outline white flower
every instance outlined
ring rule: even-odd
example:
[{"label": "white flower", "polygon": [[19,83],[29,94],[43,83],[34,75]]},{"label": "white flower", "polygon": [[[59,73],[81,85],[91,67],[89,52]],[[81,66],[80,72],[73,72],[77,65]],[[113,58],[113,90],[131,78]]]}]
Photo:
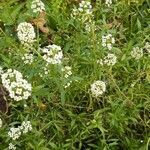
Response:
[{"label": "white flower", "polygon": [[14,144],[10,143],[9,144],[9,150],[16,150],[16,148]]},{"label": "white flower", "polygon": [[8,132],[8,136],[14,140],[18,139],[21,135],[21,133],[20,128],[15,128],[14,127],[10,128],[10,131]]},{"label": "white flower", "polygon": [[115,65],[117,61],[117,57],[113,54],[109,53],[105,58],[104,56],[104,59],[99,60],[96,62],[102,65],[106,65],[111,66]]},{"label": "white flower", "polygon": [[79,12],[83,12],[84,10],[87,14],[91,14],[92,12],[92,7],[91,2],[89,2],[82,0],[79,4],[79,9],[78,7]]},{"label": "white flower", "polygon": [[11,130],[8,132],[8,136],[14,140],[18,139],[21,135],[23,133],[24,134],[32,130],[32,126],[30,121],[23,121],[21,125],[22,126],[19,126],[16,128],[13,127],[9,129]]},{"label": "white flower", "polygon": [[93,96],[94,97],[98,97],[102,95],[106,90],[106,86],[105,82],[98,80],[99,81],[95,81],[91,86],[91,92]]},{"label": "white flower", "polygon": [[79,8],[74,8],[72,13],[71,16],[75,19],[77,19],[84,22],[88,20],[89,18],[93,17],[92,12],[92,7],[91,2],[89,2],[82,0],[79,4]]},{"label": "white flower", "polygon": [[31,5],[31,9],[32,9],[34,13],[45,11],[45,7],[44,3],[40,0],[33,0]]},{"label": "white flower", "polygon": [[0,117],[0,127],[1,129],[3,122],[2,124],[2,119]]},{"label": "white flower", "polygon": [[43,77],[43,75],[48,75],[50,71],[48,67],[49,67],[49,66],[48,62],[43,68],[42,66],[42,69],[40,73],[39,72],[40,77]]},{"label": "white flower", "polygon": [[88,21],[90,22],[86,22],[85,25],[85,30],[89,32],[94,31],[96,30],[95,23],[94,21]]},{"label": "white flower", "polygon": [[112,4],[112,0],[106,0],[105,3],[108,7]]},{"label": "white flower", "polygon": [[32,126],[30,121],[23,121],[20,128],[24,134],[25,133],[26,133],[32,130]]},{"label": "white flower", "polygon": [[71,80],[67,82],[64,86],[65,89],[69,87],[71,85],[72,81]]},{"label": "white flower", "polygon": [[17,88],[16,90],[16,94],[21,95],[22,93],[22,88]]},{"label": "white flower", "polygon": [[145,50],[146,48],[146,50],[150,55],[150,43],[148,42],[147,41],[144,47]]},{"label": "white flower", "polygon": [[34,29],[32,25],[32,24],[25,22],[23,22],[19,24],[17,28],[17,35],[21,43],[28,46],[29,45],[31,45],[35,40],[36,35],[35,34]]},{"label": "white flower", "polygon": [[71,67],[67,66],[66,66],[61,69],[63,73],[65,78],[67,78],[72,75]]},{"label": "white flower", "polygon": [[49,45],[41,49],[41,50],[43,54],[43,59],[49,64],[60,64],[62,60],[63,56],[63,54],[61,48],[61,47],[54,44],[53,45]]},{"label": "white flower", "polygon": [[27,53],[23,55],[25,56],[22,57],[22,61],[23,60],[25,64],[32,64],[34,59],[33,54]]},{"label": "white flower", "polygon": [[107,47],[110,51],[112,49],[112,45],[116,42],[115,41],[114,37],[110,34],[109,34],[105,36],[102,36],[102,46],[105,47]]},{"label": "white flower", "polygon": [[49,71],[46,65],[43,69],[44,69],[44,72],[46,76],[49,72]]},{"label": "white flower", "polygon": [[138,47],[134,47],[132,51],[131,52],[131,56],[136,59],[138,60],[139,59],[142,57],[143,57],[143,49]]},{"label": "white flower", "polygon": [[31,96],[31,92],[32,88],[30,83],[28,83],[25,79],[24,80],[22,75],[19,71],[15,70],[9,69],[1,75],[2,83],[4,87],[8,90],[9,94],[9,96],[15,100],[15,101],[19,101],[24,99],[28,99],[29,96]]}]

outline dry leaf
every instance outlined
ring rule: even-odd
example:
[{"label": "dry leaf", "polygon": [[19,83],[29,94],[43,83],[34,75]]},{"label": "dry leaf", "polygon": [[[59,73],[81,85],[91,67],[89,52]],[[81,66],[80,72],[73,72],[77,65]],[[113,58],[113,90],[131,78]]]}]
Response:
[{"label": "dry leaf", "polygon": [[44,110],[48,109],[47,108],[47,105],[46,105],[42,103],[41,103],[38,105],[39,109]]},{"label": "dry leaf", "polygon": [[48,27],[45,27],[46,22],[45,18],[45,14],[46,15],[44,11],[40,13],[38,18],[33,20],[34,25],[36,25],[43,33],[48,34],[49,32],[49,31]]}]

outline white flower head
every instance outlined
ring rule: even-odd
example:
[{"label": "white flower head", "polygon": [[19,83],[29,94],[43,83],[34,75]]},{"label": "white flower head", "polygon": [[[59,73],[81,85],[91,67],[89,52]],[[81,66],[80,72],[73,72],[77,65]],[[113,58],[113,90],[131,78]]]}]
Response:
[{"label": "white flower head", "polygon": [[4,87],[8,90],[9,94],[10,97],[16,101],[19,101],[24,99],[28,99],[28,98],[31,94],[31,90],[32,88],[30,83],[28,83],[25,79],[24,80],[22,75],[19,71],[15,70],[9,69],[1,75],[2,83]]},{"label": "white flower head", "polygon": [[112,2],[112,0],[105,0],[105,4],[109,7],[111,6]]},{"label": "white flower head", "polygon": [[23,45],[27,45],[27,46],[32,44],[35,40],[36,35],[34,31],[34,29],[31,23],[23,22],[19,24],[17,28],[17,35],[20,41]]},{"label": "white flower head", "polygon": [[10,131],[8,132],[8,136],[14,140],[18,139],[21,135],[21,133],[20,128],[15,128],[14,127],[10,128]]},{"label": "white flower head", "polygon": [[116,64],[117,60],[117,59],[116,55],[109,53],[108,54],[108,55],[103,58],[105,59],[98,60],[97,63],[101,65],[103,65],[112,66]]},{"label": "white flower head", "polygon": [[11,150],[16,150],[16,146],[14,144],[10,143],[9,144],[9,145],[8,149]]},{"label": "white flower head", "polygon": [[92,7],[91,2],[82,0],[79,4],[79,7],[78,8],[74,8],[72,13],[71,16],[75,19],[77,19],[84,22],[88,20],[89,18],[93,17],[92,12]]},{"label": "white flower head", "polygon": [[143,49],[138,47],[134,47],[132,51],[131,52],[131,56],[135,59],[137,60],[141,58],[142,56],[143,58]]},{"label": "white flower head", "polygon": [[32,9],[34,13],[45,11],[45,7],[44,3],[40,0],[33,0],[31,5],[31,9]]},{"label": "white flower head", "polygon": [[96,81],[92,84],[91,85],[91,92],[93,96],[94,97],[98,97],[102,95],[106,90],[106,86],[105,82],[98,80]]},{"label": "white flower head", "polygon": [[54,44],[53,45],[49,45],[41,49],[41,50],[43,54],[43,58],[47,63],[48,64],[60,64],[62,62],[63,54],[60,46],[58,46]]},{"label": "white flower head", "polygon": [[72,70],[70,66],[66,66],[61,69],[63,73],[65,78],[67,78],[71,76],[72,74]]},{"label": "white flower head", "polygon": [[20,127],[20,128],[24,134],[25,133],[26,133],[32,130],[32,126],[30,121],[23,121]]},{"label": "white flower head", "polygon": [[109,34],[105,36],[102,36],[102,46],[108,48],[108,50],[111,50],[112,49],[112,45],[116,42],[115,41],[114,37],[110,34]]},{"label": "white flower head", "polygon": [[94,21],[90,21],[89,23],[89,21],[85,23],[85,30],[88,32],[95,31],[96,29],[95,22]]},{"label": "white flower head", "polygon": [[30,64],[31,65],[32,64],[34,59],[33,54],[29,53],[28,53],[24,54],[24,56],[22,57],[22,61],[23,60],[25,64]]}]

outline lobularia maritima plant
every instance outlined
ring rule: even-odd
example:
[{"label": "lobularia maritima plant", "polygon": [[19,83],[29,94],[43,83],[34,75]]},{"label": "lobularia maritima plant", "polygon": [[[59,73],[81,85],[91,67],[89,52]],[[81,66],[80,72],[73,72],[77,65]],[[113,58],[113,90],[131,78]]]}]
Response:
[{"label": "lobularia maritima plant", "polygon": [[0,2],[0,39],[0,141],[0,150],[8,149],[15,150],[25,149],[50,150],[121,150],[127,149],[132,150],[148,150],[150,142],[149,126],[150,72],[149,54],[150,50],[149,29],[149,2],[146,0],[132,0],[128,1],[106,0],[94,0],[96,1],[84,0],[27,0],[22,1],[14,0],[6,0]]}]

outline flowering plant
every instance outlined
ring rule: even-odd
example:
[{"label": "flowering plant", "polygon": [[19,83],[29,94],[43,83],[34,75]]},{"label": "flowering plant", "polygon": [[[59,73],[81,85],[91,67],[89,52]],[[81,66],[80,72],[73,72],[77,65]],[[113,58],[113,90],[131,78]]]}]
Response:
[{"label": "flowering plant", "polygon": [[150,141],[149,134],[150,68],[149,62],[150,50],[149,27],[149,4],[148,0],[133,0],[127,1],[105,0],[23,0],[1,0],[0,5],[0,35],[0,137],[0,150],[10,149],[11,150],[28,150],[32,149],[39,150],[103,150],[135,149],[148,150]]}]

